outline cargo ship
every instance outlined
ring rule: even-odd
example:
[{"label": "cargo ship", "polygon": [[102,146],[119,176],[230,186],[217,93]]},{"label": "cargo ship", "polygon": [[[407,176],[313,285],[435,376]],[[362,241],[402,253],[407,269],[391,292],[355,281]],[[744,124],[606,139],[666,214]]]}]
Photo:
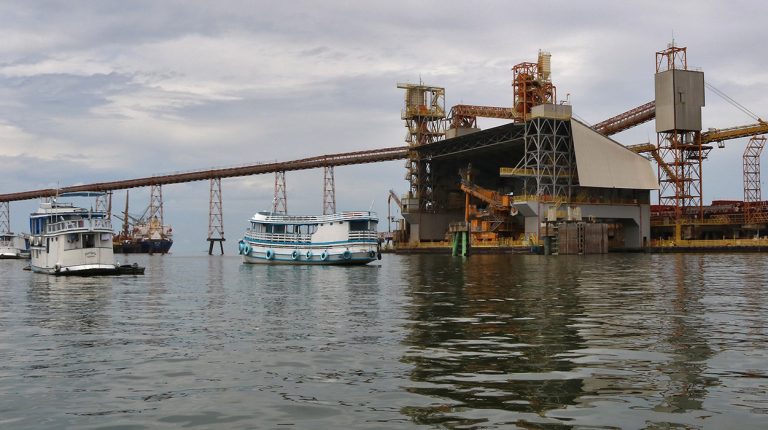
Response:
[{"label": "cargo ship", "polygon": [[128,213],[128,194],[126,191],[126,201],[125,208],[122,218],[123,223],[121,231],[113,237],[113,249],[114,253],[130,254],[133,253],[158,254],[168,254],[173,243],[171,226],[163,224],[162,217],[152,216],[146,217],[147,212],[152,212],[149,207],[145,213],[145,215],[138,218],[131,217]]},{"label": "cargo ship", "polygon": [[173,243],[172,236],[172,228],[168,225],[161,225],[157,219],[153,218],[149,222],[139,221],[130,226],[114,236],[113,243],[113,249],[115,253],[130,254],[130,253],[161,254],[168,254]]}]

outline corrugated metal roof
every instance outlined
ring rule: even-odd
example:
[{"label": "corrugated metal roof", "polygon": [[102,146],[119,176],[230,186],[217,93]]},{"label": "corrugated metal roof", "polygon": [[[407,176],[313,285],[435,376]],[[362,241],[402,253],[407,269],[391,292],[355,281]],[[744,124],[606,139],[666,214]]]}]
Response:
[{"label": "corrugated metal roof", "polygon": [[571,119],[572,134],[580,186],[591,187],[654,190],[658,188],[658,183],[650,161],[626,148],[620,144],[596,132],[581,122]]}]

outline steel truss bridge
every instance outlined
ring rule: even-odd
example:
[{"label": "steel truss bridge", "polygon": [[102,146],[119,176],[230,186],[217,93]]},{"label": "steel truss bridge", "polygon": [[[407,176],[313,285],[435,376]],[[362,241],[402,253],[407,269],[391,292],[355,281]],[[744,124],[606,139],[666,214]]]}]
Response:
[{"label": "steel truss bridge", "polygon": [[191,182],[278,172],[301,170],[337,166],[371,163],[402,159],[408,156],[407,147],[392,147],[380,149],[324,155],[289,161],[251,164],[243,166],[184,172],[140,178],[88,184],[64,187],[57,189],[44,189],[5,194],[0,194],[0,202],[7,202],[49,197],[68,192],[97,191],[103,192],[142,187]]}]

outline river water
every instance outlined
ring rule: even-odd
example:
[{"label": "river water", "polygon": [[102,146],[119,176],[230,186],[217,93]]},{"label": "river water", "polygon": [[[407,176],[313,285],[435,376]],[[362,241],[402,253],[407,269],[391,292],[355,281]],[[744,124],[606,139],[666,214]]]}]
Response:
[{"label": "river water", "polygon": [[466,259],[441,255],[403,256],[386,254],[382,260],[364,267],[307,267],[243,265],[238,257],[129,256],[147,267],[147,275],[103,278],[57,278],[21,270],[26,262],[0,260],[0,429],[161,429],[165,428],[260,429],[520,428],[529,429],[608,428],[768,428],[768,254],[659,255],[627,254],[588,256],[478,255]]}]

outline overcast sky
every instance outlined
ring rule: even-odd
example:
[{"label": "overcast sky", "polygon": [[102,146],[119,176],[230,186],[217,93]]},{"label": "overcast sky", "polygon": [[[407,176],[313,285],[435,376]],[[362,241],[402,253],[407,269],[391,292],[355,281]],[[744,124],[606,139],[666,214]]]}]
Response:
[{"label": "overcast sky", "polygon": [[[639,2],[591,1],[512,2],[422,1],[135,1],[0,1],[0,193],[131,178],[186,170],[300,158],[316,155],[404,145],[405,129],[399,115],[404,97],[396,82],[419,82],[446,87],[446,104],[512,105],[511,67],[518,62],[535,61],[539,48],[552,53],[552,77],[561,100],[568,94],[576,116],[591,124],[652,100],[656,53],[672,41],[688,48],[688,67],[705,71],[705,80],[764,118],[768,117],[768,58],[765,54],[767,3],[760,1],[649,1]],[[376,164],[336,168],[337,210],[374,209],[386,227],[388,189],[406,192],[404,160]],[[163,187],[166,222],[174,226],[176,254],[200,254],[207,251],[208,181]],[[274,175],[223,180],[224,230],[231,251],[253,212],[271,207]],[[704,199],[743,199],[741,155],[747,139],[727,142],[727,149],[714,150],[704,168]],[[286,173],[289,212],[311,214],[322,212],[322,170]],[[703,128],[749,124],[753,120],[708,90]],[[11,202],[12,230],[28,231],[27,216],[39,202]],[[652,122],[615,136],[623,144],[656,141]],[[148,190],[131,190],[131,213],[141,212],[148,204]],[[115,192],[115,211],[122,211],[125,194]],[[486,128],[500,123],[480,118],[479,125]]]}]

